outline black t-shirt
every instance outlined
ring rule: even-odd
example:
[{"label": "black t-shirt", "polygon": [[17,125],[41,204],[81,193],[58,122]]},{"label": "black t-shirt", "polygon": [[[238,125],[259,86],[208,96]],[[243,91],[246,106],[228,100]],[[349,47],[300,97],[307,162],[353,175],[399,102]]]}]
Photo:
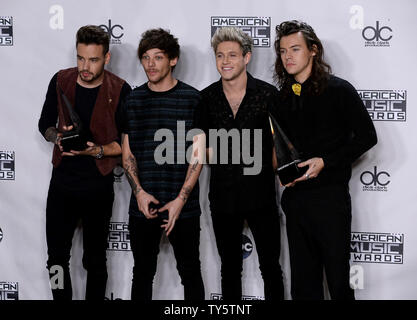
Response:
[{"label": "black t-shirt", "polygon": [[[89,156],[65,156],[58,167],[53,169],[51,183],[58,185],[62,188],[73,191],[77,190],[81,192],[92,188],[108,187],[109,184],[113,183],[113,175],[111,174],[103,177],[96,166],[94,157]],[[90,129],[90,122],[97,95],[101,86],[93,88],[87,88],[80,86],[77,82],[76,87],[74,110],[80,118],[88,141],[94,142],[92,136]],[[50,127],[56,127],[58,117],[56,85],[57,81],[57,74],[55,74],[50,82],[38,126],[41,133],[44,137],[46,130]],[[121,107],[122,102],[126,96],[130,93],[131,88],[125,81],[120,94],[119,103],[115,114],[117,127],[119,134],[121,131],[123,121],[124,123]],[[120,135],[116,141],[120,144]]]},{"label": "black t-shirt", "polygon": [[[195,119],[195,127],[205,132],[209,147],[214,147],[215,140],[214,136],[210,137],[214,131],[223,129],[229,132],[236,129],[239,134],[240,146],[239,163],[235,163],[237,158],[233,161],[233,150],[236,146],[237,141],[233,142],[228,138],[227,151],[227,163],[221,163],[221,139],[217,139],[217,155],[215,164],[210,164],[211,172],[209,197],[211,209],[224,212],[252,212],[266,210],[276,207],[275,177],[272,165],[272,155],[273,147],[272,136],[269,123],[269,112],[277,101],[278,92],[275,87],[263,81],[254,78],[248,73],[246,93],[237,112],[235,118],[224,93],[221,80],[214,83],[202,91],[202,100],[197,109]],[[262,161],[256,160],[251,163],[244,159],[244,147],[251,156],[256,157],[262,156]],[[255,130],[261,131],[262,142],[255,146]],[[256,174],[248,174],[247,169],[252,168],[252,173],[256,172],[255,167],[261,166],[260,172]]]},{"label": "black t-shirt", "polygon": [[[136,159],[140,184],[145,191],[155,197],[159,202],[158,208],[175,199],[180,192],[185,180],[189,164],[186,158],[186,153],[193,143],[187,137],[193,127],[193,118],[196,107],[200,100],[200,93],[194,88],[178,80],[177,85],[167,91],[157,92],[150,90],[146,83],[134,89],[126,99],[125,107],[126,113],[126,127],[124,132],[129,135],[129,143],[131,151]],[[180,219],[201,215],[199,200],[199,186],[197,182],[181,212]],[[139,211],[136,197],[132,194],[130,202],[129,214],[144,218],[143,213]],[[168,147],[162,152],[167,158],[160,162],[156,160],[156,156],[163,145],[171,145],[172,149]],[[172,133],[172,138],[168,135],[160,140],[155,138],[161,130]],[[168,218],[168,211],[159,213],[160,218]]]}]

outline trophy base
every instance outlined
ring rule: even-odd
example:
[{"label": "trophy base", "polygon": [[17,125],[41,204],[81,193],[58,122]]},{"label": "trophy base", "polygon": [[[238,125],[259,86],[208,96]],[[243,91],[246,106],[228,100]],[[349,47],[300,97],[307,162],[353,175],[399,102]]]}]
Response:
[{"label": "trophy base", "polygon": [[74,134],[76,135],[66,136],[61,139],[61,145],[63,148],[64,152],[68,152],[72,150],[77,151],[81,151],[87,148],[87,144],[85,139],[80,136],[79,134]]},{"label": "trophy base", "polygon": [[296,179],[300,177],[307,171],[308,167],[309,166],[301,167],[303,168],[298,167],[298,164],[303,161],[299,160],[294,160],[294,161],[281,167],[277,168],[277,173],[282,184],[283,185],[285,185],[292,182]]}]

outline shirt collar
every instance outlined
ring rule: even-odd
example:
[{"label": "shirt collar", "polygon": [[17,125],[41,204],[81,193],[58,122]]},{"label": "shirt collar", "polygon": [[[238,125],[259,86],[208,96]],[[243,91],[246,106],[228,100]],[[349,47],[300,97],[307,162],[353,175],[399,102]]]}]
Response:
[{"label": "shirt collar", "polygon": [[[248,71],[247,73],[247,83],[246,88],[247,92],[249,90],[251,91],[256,89],[257,87],[256,80]],[[217,83],[218,87],[219,90],[223,90],[222,83],[222,79],[220,78]]]},{"label": "shirt collar", "polygon": [[251,90],[255,90],[257,87],[255,78],[249,73],[247,71],[247,91],[248,89]]},{"label": "shirt collar", "polygon": [[[311,76],[309,76],[302,84],[300,83],[300,85],[306,87],[310,85],[311,81]],[[295,83],[299,83],[299,82],[296,81],[294,77],[292,77],[291,85]]]}]

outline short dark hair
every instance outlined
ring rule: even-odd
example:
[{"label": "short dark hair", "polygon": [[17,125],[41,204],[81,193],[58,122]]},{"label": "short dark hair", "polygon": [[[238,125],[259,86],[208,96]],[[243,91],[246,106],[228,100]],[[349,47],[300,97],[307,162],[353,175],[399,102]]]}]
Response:
[{"label": "short dark hair", "polygon": [[101,27],[93,25],[87,25],[82,27],[77,31],[76,38],[76,47],[80,43],[88,45],[89,44],[103,45],[103,55],[107,54],[109,50],[110,38],[108,32],[104,31]]},{"label": "short dark hair", "polygon": [[156,29],[151,29],[144,32],[140,41],[138,48],[138,57],[140,61],[144,53],[151,49],[157,48],[165,52],[170,60],[177,58],[179,58],[180,52],[180,47],[177,39],[167,30],[161,28]]},{"label": "short dark hair", "polygon": [[[319,94],[323,90],[332,68],[323,59],[324,51],[322,43],[311,26],[304,22],[294,20],[282,22],[280,25],[276,25],[276,37],[274,45],[277,57],[276,56],[275,69],[275,73],[274,77],[284,94],[289,92],[291,84],[292,78],[285,69],[281,59],[280,50],[280,41],[282,37],[301,32],[308,48],[311,52],[313,50],[317,53],[313,58],[312,72],[310,77],[312,81],[312,94]],[[316,49],[312,48],[315,44]]]}]

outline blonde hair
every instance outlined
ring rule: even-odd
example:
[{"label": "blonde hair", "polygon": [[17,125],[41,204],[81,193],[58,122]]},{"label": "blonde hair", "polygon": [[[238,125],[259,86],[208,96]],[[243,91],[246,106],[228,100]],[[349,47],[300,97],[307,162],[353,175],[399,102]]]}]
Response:
[{"label": "blonde hair", "polygon": [[219,44],[226,41],[233,41],[239,43],[242,50],[244,57],[248,52],[252,52],[252,39],[249,35],[244,32],[239,28],[235,27],[222,27],[217,29],[211,40],[211,45],[215,53]]}]

